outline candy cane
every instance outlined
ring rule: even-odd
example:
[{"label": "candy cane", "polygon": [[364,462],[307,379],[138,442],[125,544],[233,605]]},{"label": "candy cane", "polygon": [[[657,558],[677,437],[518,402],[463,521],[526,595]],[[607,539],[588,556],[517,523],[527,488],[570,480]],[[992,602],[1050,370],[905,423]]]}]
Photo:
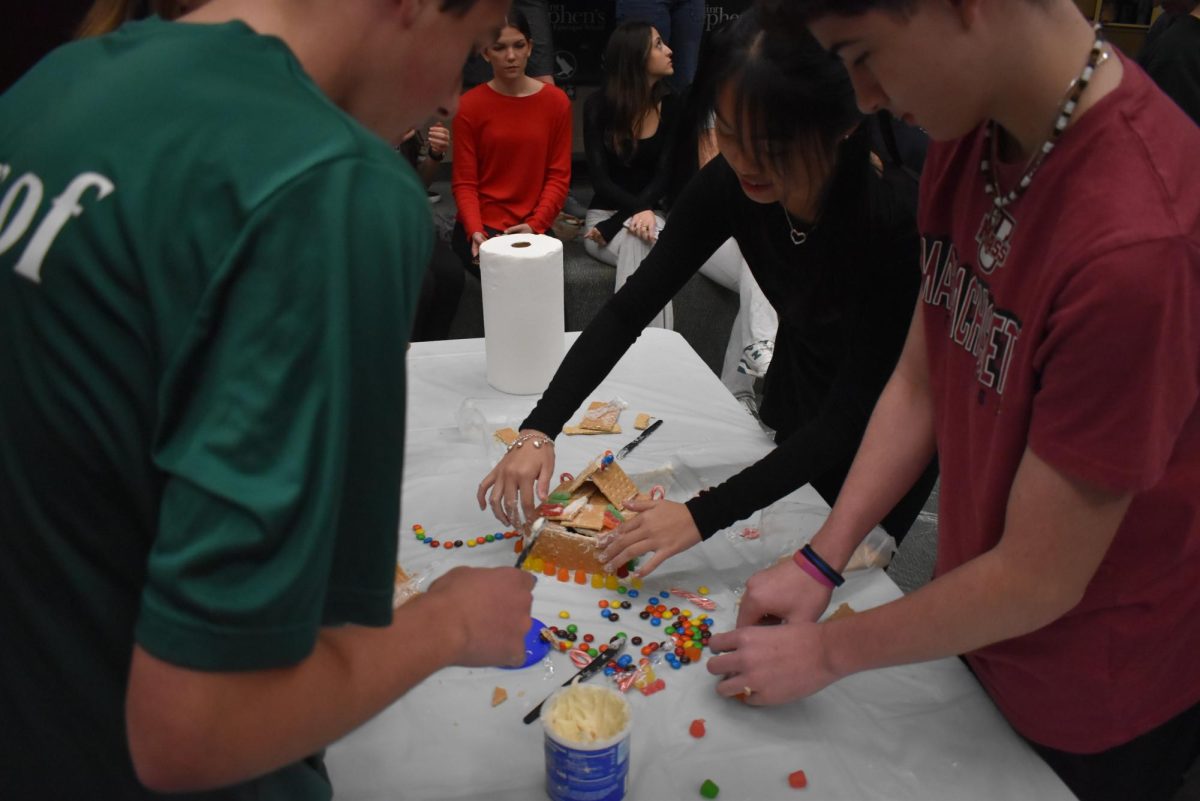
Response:
[{"label": "candy cane", "polygon": [[707,597],[693,593],[677,588],[672,588],[668,591],[673,595],[683,598],[693,603],[698,607],[707,611],[714,611],[717,607],[716,603]]}]

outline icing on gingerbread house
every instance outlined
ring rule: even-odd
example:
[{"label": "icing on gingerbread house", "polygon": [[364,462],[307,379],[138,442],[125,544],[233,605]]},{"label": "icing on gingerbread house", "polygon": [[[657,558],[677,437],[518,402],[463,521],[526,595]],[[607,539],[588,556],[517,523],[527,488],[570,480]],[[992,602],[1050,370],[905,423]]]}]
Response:
[{"label": "icing on gingerbread house", "polygon": [[640,495],[638,488],[616,462],[609,452],[591,462],[583,472],[559,485],[539,510],[545,522],[529,555],[560,567],[592,573],[603,572],[604,566],[599,557],[598,536],[637,514],[625,509],[625,504]]}]

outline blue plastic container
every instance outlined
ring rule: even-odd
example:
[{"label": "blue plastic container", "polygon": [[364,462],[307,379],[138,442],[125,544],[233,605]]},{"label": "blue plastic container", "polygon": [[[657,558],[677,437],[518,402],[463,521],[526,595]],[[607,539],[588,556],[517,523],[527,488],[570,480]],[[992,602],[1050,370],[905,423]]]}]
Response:
[{"label": "blue plastic container", "polygon": [[[546,790],[551,801],[621,801],[625,796],[628,784],[631,725],[628,702],[623,695],[610,688],[586,685],[578,685],[559,690],[547,703],[542,715],[545,734]],[[583,743],[565,738],[555,731],[548,720],[553,717],[551,710],[564,693],[572,690],[607,693],[614,697],[625,707],[625,726],[610,737],[593,742]]]}]

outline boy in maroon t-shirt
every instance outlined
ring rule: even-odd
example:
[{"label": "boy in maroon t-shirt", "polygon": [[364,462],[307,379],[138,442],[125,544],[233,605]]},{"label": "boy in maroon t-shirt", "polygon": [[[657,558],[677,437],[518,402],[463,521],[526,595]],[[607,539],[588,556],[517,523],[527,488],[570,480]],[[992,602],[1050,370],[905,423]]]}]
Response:
[{"label": "boy in maroon t-shirt", "polygon": [[[919,223],[923,237],[923,288],[903,355],[878,404],[838,503],[808,551],[751,578],[735,631],[714,636],[710,672],[726,676],[717,691],[768,705],[808,695],[855,671],[963,654],[1000,709],[1081,799],[1171,799],[1200,747],[1200,337],[1200,130],[1132,63],[1101,39],[1069,0],[778,0],[763,10],[796,25],[808,24],[818,40],[847,65],[864,111],[884,109],[927,130],[935,141],[924,169]],[[939,553],[934,582],[894,603],[828,624],[813,624],[828,602],[830,580],[871,526],[911,484],[936,447],[942,470]],[[754,626],[765,614],[783,618],[783,627]]]}]

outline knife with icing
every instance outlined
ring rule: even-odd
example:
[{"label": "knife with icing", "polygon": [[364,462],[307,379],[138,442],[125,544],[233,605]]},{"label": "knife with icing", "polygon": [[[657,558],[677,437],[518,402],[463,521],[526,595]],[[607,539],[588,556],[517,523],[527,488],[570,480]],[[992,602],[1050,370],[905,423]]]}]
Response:
[{"label": "knife with icing", "polygon": [[[622,651],[626,643],[626,638],[622,636],[615,636],[609,640],[608,649],[603,651],[577,673],[560,686],[565,687],[577,681],[584,681],[597,672],[609,661],[616,658]],[[530,724],[540,716],[542,708],[549,696],[528,712],[523,719],[524,724]]]},{"label": "knife with icing", "polygon": [[616,455],[616,459],[622,459],[627,455],[650,435],[662,425],[663,421],[661,418],[656,420],[632,441],[618,451]]}]

